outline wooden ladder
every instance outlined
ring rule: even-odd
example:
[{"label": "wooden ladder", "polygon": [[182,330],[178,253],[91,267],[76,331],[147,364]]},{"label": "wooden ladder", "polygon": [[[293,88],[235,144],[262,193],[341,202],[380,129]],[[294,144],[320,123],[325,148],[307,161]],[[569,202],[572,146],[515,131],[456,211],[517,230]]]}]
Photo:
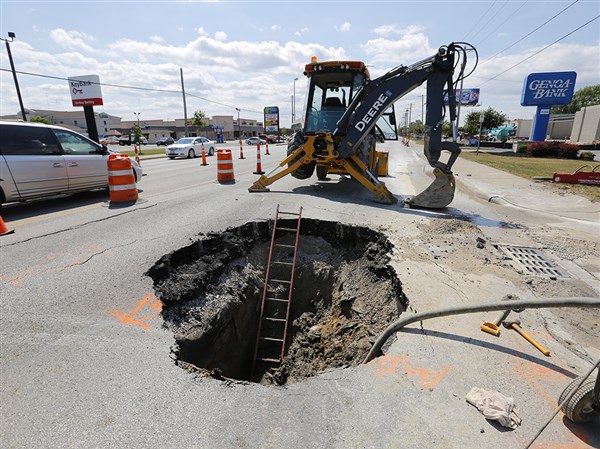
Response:
[{"label": "wooden ladder", "polygon": [[[279,367],[284,357],[293,285],[294,275],[299,238],[302,208],[296,213],[280,211],[277,205],[273,227],[272,235],[268,258],[261,307],[252,370],[254,375],[257,362],[265,363]],[[297,216],[296,228],[280,226],[278,222],[279,215],[286,215]],[[276,238],[281,237],[285,233],[294,234],[294,245],[276,243]],[[293,249],[292,261],[283,261],[287,254],[289,260],[289,252]],[[272,271],[277,271],[277,278],[272,277]]]}]

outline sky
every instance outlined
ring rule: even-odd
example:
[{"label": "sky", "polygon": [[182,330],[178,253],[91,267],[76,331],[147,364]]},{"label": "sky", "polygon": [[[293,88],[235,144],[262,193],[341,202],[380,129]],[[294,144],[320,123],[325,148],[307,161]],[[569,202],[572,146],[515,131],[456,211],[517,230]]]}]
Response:
[{"label": "sky", "polygon": [[[360,60],[368,64],[372,79],[399,65],[409,65],[435,54],[440,46],[462,41],[474,45],[480,57],[477,67],[464,82],[464,88],[480,88],[480,107],[461,110],[461,119],[469,112],[491,107],[512,119],[533,117],[536,108],[519,105],[524,78],[531,72],[577,71],[576,89],[600,83],[600,0],[568,0],[376,1],[216,1],[86,1],[0,0],[0,37],[6,39],[11,31],[17,36],[10,46],[25,108],[73,111],[67,78],[93,74],[99,76],[104,104],[93,109],[129,120],[144,120],[184,118],[180,68],[183,72],[188,118],[198,109],[210,117],[220,115],[239,116],[262,121],[264,106],[279,106],[281,127],[290,126],[294,92],[297,117],[303,112],[307,82],[302,70],[314,55],[320,60]],[[6,48],[0,48],[0,115],[17,114],[20,110]],[[398,116],[410,108],[412,120],[421,119],[423,87],[419,87],[396,102]],[[467,64],[472,68],[476,57],[471,53]]]}]

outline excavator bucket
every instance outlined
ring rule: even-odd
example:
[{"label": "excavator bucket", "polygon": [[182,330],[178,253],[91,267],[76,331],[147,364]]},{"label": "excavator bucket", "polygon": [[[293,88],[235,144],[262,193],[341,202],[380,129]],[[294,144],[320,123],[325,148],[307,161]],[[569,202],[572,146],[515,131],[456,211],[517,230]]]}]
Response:
[{"label": "excavator bucket", "polygon": [[450,172],[446,172],[436,167],[433,171],[435,179],[430,186],[418,195],[407,200],[407,205],[431,209],[435,209],[444,208],[453,201],[455,189],[455,180],[453,174]]}]

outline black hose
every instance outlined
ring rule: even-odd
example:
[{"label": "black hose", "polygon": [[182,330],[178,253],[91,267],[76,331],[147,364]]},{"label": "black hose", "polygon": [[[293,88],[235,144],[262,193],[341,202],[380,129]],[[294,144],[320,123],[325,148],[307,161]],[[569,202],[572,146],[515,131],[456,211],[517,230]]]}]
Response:
[{"label": "black hose", "polygon": [[363,363],[368,363],[379,353],[382,347],[391,335],[398,331],[405,326],[412,323],[422,321],[433,318],[481,312],[505,310],[511,310],[547,308],[570,307],[596,307],[600,308],[600,298],[595,298],[576,297],[574,298],[551,298],[539,300],[521,300],[501,301],[485,304],[456,307],[449,308],[420,313],[407,317],[398,319],[393,323],[389,325],[377,339],[365,359]]}]

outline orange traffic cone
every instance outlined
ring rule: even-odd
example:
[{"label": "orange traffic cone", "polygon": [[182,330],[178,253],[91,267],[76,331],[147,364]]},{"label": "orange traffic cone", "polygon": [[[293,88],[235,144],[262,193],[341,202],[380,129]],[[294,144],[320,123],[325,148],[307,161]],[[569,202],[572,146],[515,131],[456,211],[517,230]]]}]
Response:
[{"label": "orange traffic cone", "polygon": [[4,222],[1,216],[0,217],[0,236],[9,234],[14,233],[14,230],[9,230],[5,223]]},{"label": "orange traffic cone", "polygon": [[205,166],[210,165],[207,163],[205,150],[204,146],[204,142],[202,142],[201,152],[202,162],[201,166]]},{"label": "orange traffic cone", "polygon": [[245,159],[243,152],[242,140],[240,138],[239,142],[240,146],[240,154],[239,159]]},{"label": "orange traffic cone", "polygon": [[134,149],[135,159],[138,165],[139,166],[141,167],[140,159],[139,155],[139,151],[137,145],[134,145]]},{"label": "orange traffic cone", "polygon": [[261,159],[260,144],[261,143],[257,143],[257,168],[255,172],[252,173],[257,174],[263,174],[265,173],[262,169]]},{"label": "orange traffic cone", "polygon": [[265,153],[266,155],[270,155],[269,151],[268,142],[267,140],[266,142]]}]

